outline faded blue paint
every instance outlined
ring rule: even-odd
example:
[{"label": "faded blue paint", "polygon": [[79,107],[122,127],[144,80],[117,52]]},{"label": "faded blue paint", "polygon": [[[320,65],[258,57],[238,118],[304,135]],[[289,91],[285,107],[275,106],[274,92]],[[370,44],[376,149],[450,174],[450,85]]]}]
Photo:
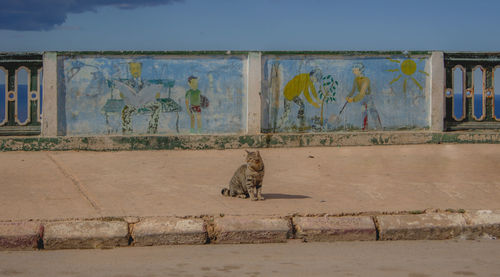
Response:
[{"label": "faded blue paint", "polygon": [[473,90],[474,96],[473,101],[474,99],[474,114],[477,119],[481,118],[483,115],[485,111],[483,109],[483,72],[480,68],[476,68],[473,72],[473,82],[474,86]]},{"label": "faded blue paint", "polygon": [[28,97],[29,99],[28,90],[28,70],[22,69],[17,72],[17,99],[16,103],[17,107],[17,116],[18,120],[22,123],[26,122],[28,118]]},{"label": "faded blue paint", "polygon": [[[430,125],[430,101],[428,85],[430,69],[428,56],[422,57],[393,57],[389,58],[377,57],[347,57],[301,56],[280,57],[272,56],[263,57],[263,92],[264,110],[262,131],[268,132],[321,131],[358,130],[364,128],[364,116],[365,108],[363,102],[368,105],[368,114],[367,129],[375,129],[377,125],[376,114],[378,113],[383,130],[414,129],[427,129]],[[320,72],[319,76],[330,76],[337,81],[335,101],[328,103],[324,102],[323,121],[321,125],[321,109],[313,106],[301,94],[300,99],[304,105],[305,125],[300,126],[300,120],[298,114],[300,104],[291,101],[291,109],[288,115],[284,114],[285,105],[284,88],[296,75],[310,73]],[[346,98],[352,90],[355,78],[353,67],[360,64],[364,65],[364,76],[370,80],[371,94],[371,103],[367,100],[346,104]],[[404,61],[411,59],[416,66],[415,71],[409,75],[403,73],[402,65]],[[276,90],[276,84],[273,79],[279,80],[279,103],[275,103],[278,96]],[[320,90],[321,82],[313,82],[316,90]],[[403,85],[406,78],[406,91]],[[355,89],[354,97],[359,92]],[[422,86],[421,89],[416,83]],[[340,113],[345,104],[344,110]]]},{"label": "faded blue paint", "polygon": [[453,71],[453,93],[454,93],[453,97],[454,105],[453,103],[454,109],[454,115],[457,119],[461,119],[463,117],[464,113],[464,108],[463,104],[465,96],[464,79],[463,77],[464,73],[462,69],[458,67]]},{"label": "faded blue paint", "polygon": [[[78,57],[64,57],[63,62],[64,70],[59,72],[64,76],[66,135],[112,134],[124,134],[124,126],[129,126],[130,134],[172,134],[193,132],[190,127],[190,116],[186,110],[185,100],[186,92],[189,88],[188,77],[197,76],[201,94],[209,100],[209,105],[201,111],[202,125],[201,131],[195,130],[196,133],[239,133],[245,131],[246,117],[246,95],[243,71],[243,57],[236,56],[228,57],[153,57],[103,56],[97,57],[82,56]],[[141,64],[140,77],[134,77],[130,63]],[[157,108],[159,112],[157,128],[150,129]],[[127,125],[127,111],[131,114],[128,118],[131,122]]]}]

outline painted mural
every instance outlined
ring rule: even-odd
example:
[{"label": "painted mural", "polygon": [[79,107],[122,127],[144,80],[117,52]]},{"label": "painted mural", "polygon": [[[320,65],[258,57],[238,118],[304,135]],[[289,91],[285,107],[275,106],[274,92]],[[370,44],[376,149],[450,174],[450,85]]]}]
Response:
[{"label": "painted mural", "polygon": [[330,58],[326,57],[278,57],[271,56],[263,58],[263,94],[264,110],[262,126],[263,132],[311,132],[334,131],[393,130],[426,129],[430,126],[429,65],[428,57],[411,57],[407,56],[397,57]]},{"label": "painted mural", "polygon": [[166,58],[152,57],[84,57],[64,58],[61,76],[64,83],[65,109],[65,134],[72,135],[109,134],[107,135],[170,134],[237,133],[244,131],[246,122],[246,108],[245,85],[243,71],[243,58],[239,57],[182,58],[170,57]]}]

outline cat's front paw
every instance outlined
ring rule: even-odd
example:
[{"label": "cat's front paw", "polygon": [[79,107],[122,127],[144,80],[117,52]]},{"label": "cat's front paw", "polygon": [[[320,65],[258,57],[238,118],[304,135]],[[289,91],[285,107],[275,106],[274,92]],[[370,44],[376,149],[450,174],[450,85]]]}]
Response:
[{"label": "cat's front paw", "polygon": [[256,199],[260,200],[264,200],[266,199],[262,196],[260,195],[256,197],[258,198]]}]

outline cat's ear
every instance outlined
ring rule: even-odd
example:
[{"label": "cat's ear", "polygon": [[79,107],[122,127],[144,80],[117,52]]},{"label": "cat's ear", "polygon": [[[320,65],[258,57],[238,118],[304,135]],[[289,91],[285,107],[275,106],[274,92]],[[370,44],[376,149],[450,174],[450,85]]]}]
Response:
[{"label": "cat's ear", "polygon": [[252,153],[251,152],[245,149],[246,153],[248,154]]},{"label": "cat's ear", "polygon": [[260,157],[260,153],[258,149],[256,152],[259,157]]}]

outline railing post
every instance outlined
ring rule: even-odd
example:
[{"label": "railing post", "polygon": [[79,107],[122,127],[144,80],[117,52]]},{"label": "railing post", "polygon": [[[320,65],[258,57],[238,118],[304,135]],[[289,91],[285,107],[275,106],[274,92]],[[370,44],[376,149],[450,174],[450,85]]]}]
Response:
[{"label": "railing post", "polygon": [[248,56],[248,63],[247,80],[248,84],[247,86],[248,90],[247,91],[248,95],[247,100],[247,134],[259,134],[261,131],[261,79],[262,81],[261,72],[261,52],[250,52]]},{"label": "railing post", "polygon": [[444,97],[445,79],[444,56],[443,52],[432,52],[431,59],[431,125],[431,131],[437,131],[439,132],[444,130],[445,104]]},{"label": "railing post", "polygon": [[58,128],[58,88],[57,84],[58,80],[57,73],[57,53],[53,52],[45,52],[43,56],[43,104],[42,125],[41,136],[57,136]]}]

